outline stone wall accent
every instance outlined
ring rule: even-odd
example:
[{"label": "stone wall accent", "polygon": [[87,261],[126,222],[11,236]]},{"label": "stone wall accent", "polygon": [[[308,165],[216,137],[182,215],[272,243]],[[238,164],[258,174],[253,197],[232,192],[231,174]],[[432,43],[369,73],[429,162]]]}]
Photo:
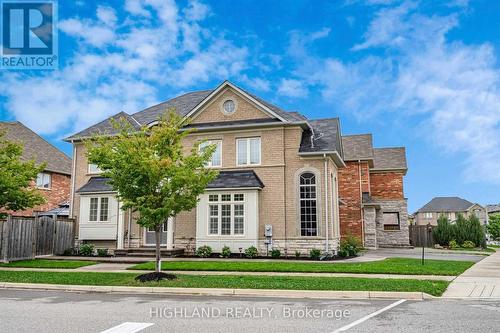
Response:
[{"label": "stone wall accent", "polygon": [[380,173],[376,172],[370,172],[370,193],[373,198],[388,199],[404,199],[403,184],[404,172],[386,172]]},{"label": "stone wall accent", "polygon": [[364,220],[364,224],[365,242],[364,247],[372,249],[376,249],[378,245],[377,243],[377,239],[376,212],[376,208],[373,206],[366,206],[363,210]]},{"label": "stone wall accent", "polygon": [[[402,200],[377,200],[377,202],[380,206],[376,213],[377,242],[379,247],[390,247],[409,246],[409,231],[407,207],[407,203],[406,198]],[[383,212],[399,212],[400,218],[400,230],[384,230],[383,225]]]}]

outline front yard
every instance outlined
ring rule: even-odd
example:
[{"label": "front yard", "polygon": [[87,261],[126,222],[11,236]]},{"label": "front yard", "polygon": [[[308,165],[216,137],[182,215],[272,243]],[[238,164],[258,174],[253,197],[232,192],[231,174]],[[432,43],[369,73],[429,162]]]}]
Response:
[{"label": "front yard", "polygon": [[45,272],[23,271],[0,271],[0,281],[5,282],[78,285],[115,286],[178,287],[193,288],[221,288],[244,289],[271,289],[294,290],[326,290],[349,291],[388,291],[411,292],[423,292],[439,297],[446,289],[450,282],[442,281],[398,279],[345,278],[311,277],[254,276],[231,276],[189,275],[179,274],[177,280],[163,280],[159,282],[152,282],[142,283],[135,280],[137,274],[129,273],[104,273],[82,272]]},{"label": "front yard", "polygon": [[37,268],[60,269],[73,269],[86,266],[95,265],[97,262],[89,261],[65,260],[54,260],[37,259],[33,260],[29,260],[15,261],[7,263],[0,263],[0,267],[29,268]]},{"label": "front yard", "polygon": [[[459,275],[475,263],[467,261],[425,260],[425,264],[421,265],[420,259],[394,258],[389,258],[384,260],[379,261],[355,263],[333,263],[311,262],[289,262],[277,261],[275,262],[249,261],[176,261],[162,262],[162,269],[172,271],[226,271],[249,272],[291,272],[314,273],[352,273],[375,274],[430,275],[445,275],[452,276]],[[154,262],[148,262],[128,268],[134,270],[154,270]]]}]

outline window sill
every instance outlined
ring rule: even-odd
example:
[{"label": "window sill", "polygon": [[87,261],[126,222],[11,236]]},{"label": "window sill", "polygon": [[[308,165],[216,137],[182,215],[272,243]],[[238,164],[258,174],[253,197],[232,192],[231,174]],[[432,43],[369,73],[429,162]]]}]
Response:
[{"label": "window sill", "polygon": [[51,188],[37,187],[36,187],[38,190],[50,191],[53,189]]}]

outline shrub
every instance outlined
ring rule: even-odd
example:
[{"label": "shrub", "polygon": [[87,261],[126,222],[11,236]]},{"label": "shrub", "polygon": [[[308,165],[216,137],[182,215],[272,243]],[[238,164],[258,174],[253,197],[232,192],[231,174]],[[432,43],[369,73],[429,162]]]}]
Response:
[{"label": "shrub", "polygon": [[245,256],[252,259],[258,256],[258,251],[256,247],[255,246],[251,246],[245,250]]},{"label": "shrub", "polygon": [[278,249],[272,249],[271,252],[271,257],[275,259],[280,258],[281,254],[281,251]]},{"label": "shrub", "polygon": [[315,260],[319,260],[321,256],[321,251],[318,249],[311,249],[309,255],[311,259]]},{"label": "shrub", "polygon": [[449,242],[449,246],[452,250],[453,249],[459,248],[459,246],[457,242],[458,241],[452,240]]},{"label": "shrub", "polygon": [[75,249],[73,248],[67,248],[69,249],[65,249],[63,253],[63,256],[70,256],[75,255]]},{"label": "shrub", "polygon": [[476,245],[481,247],[486,248],[486,241],[485,232],[484,228],[478,218],[473,213],[467,220],[467,236],[466,240],[470,241]]},{"label": "shrub", "polygon": [[361,248],[361,244],[358,238],[349,235],[345,238],[341,240],[340,246],[339,248],[338,255],[342,257],[352,256],[356,256],[359,252]]},{"label": "shrub", "polygon": [[210,246],[206,245],[199,247],[196,251],[195,255],[202,258],[206,258],[211,256],[212,254],[212,249]]},{"label": "shrub", "polygon": [[95,246],[92,244],[82,244],[79,249],[79,253],[83,256],[92,256],[94,253]]},{"label": "shrub", "polygon": [[221,257],[225,258],[229,258],[231,254],[231,248],[230,250],[229,246],[224,246],[222,249],[221,253]]},{"label": "shrub", "polygon": [[476,245],[471,241],[468,240],[464,242],[461,246],[463,248],[475,248]]},{"label": "shrub", "polygon": [[97,249],[97,255],[100,257],[104,257],[108,256],[108,249]]},{"label": "shrub", "polygon": [[298,258],[296,259],[300,258],[301,254],[301,252],[299,251],[295,251],[295,258]]},{"label": "shrub", "polygon": [[500,212],[496,214],[490,215],[488,220],[489,220],[486,228],[492,240],[496,241],[500,240]]},{"label": "shrub", "polygon": [[457,244],[461,244],[467,240],[468,240],[468,223],[467,221],[462,214],[458,214],[457,220],[453,226],[453,239],[456,240]]},{"label": "shrub", "polygon": [[438,218],[437,225],[437,227],[433,228],[433,235],[435,243],[436,243],[442,246],[448,246],[450,241],[453,239],[454,229],[449,220],[446,216],[442,215]]}]

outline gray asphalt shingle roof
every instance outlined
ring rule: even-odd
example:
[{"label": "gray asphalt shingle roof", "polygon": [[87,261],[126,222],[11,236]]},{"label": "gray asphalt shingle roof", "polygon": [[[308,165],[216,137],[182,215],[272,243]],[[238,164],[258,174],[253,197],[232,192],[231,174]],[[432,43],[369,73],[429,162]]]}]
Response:
[{"label": "gray asphalt shingle roof", "polygon": [[22,160],[29,160],[34,159],[37,164],[46,163],[46,168],[44,170],[64,174],[71,175],[72,161],[68,156],[20,122],[0,122],[0,131],[5,131],[5,138],[10,141],[14,141],[23,144],[23,149]]},{"label": "gray asphalt shingle roof", "polygon": [[113,121],[117,121],[124,120],[129,124],[135,129],[139,129],[141,126],[133,117],[124,112],[120,112],[96,124],[73,135],[64,140],[69,141],[75,139],[79,139],[92,137],[93,135],[112,134],[117,133],[113,126]]},{"label": "gray asphalt shingle roof", "polygon": [[234,188],[263,188],[264,185],[260,179],[253,170],[244,170],[242,171],[223,171],[219,172],[218,177],[209,184],[208,183],[207,189]]},{"label": "gray asphalt shingle roof", "polygon": [[309,130],[304,131],[302,137],[299,152],[303,153],[314,152],[338,151],[341,155],[340,130],[339,118],[329,118],[327,119],[309,120],[308,122],[314,130],[314,137],[312,141],[310,140],[313,136],[313,132]]},{"label": "gray asphalt shingle roof", "polygon": [[113,192],[112,186],[108,184],[109,178],[101,177],[91,177],[88,182],[77,190],[76,193],[82,193],[80,194],[91,193],[100,193]]},{"label": "gray asphalt shingle roof", "polygon": [[373,170],[407,170],[406,151],[404,147],[396,147],[392,148],[373,148],[374,158],[374,165]]},{"label": "gray asphalt shingle roof", "polygon": [[429,202],[416,212],[461,212],[468,211],[466,210],[475,204],[464,199],[457,197],[435,197]]},{"label": "gray asphalt shingle roof", "polygon": [[496,213],[500,212],[500,204],[493,204],[491,205],[487,205],[486,208],[487,213]]},{"label": "gray asphalt shingle roof", "polygon": [[342,136],[342,143],[344,156],[344,160],[348,161],[351,160],[365,160],[374,158],[373,146],[372,141],[372,134],[360,134],[358,135],[350,135]]}]

